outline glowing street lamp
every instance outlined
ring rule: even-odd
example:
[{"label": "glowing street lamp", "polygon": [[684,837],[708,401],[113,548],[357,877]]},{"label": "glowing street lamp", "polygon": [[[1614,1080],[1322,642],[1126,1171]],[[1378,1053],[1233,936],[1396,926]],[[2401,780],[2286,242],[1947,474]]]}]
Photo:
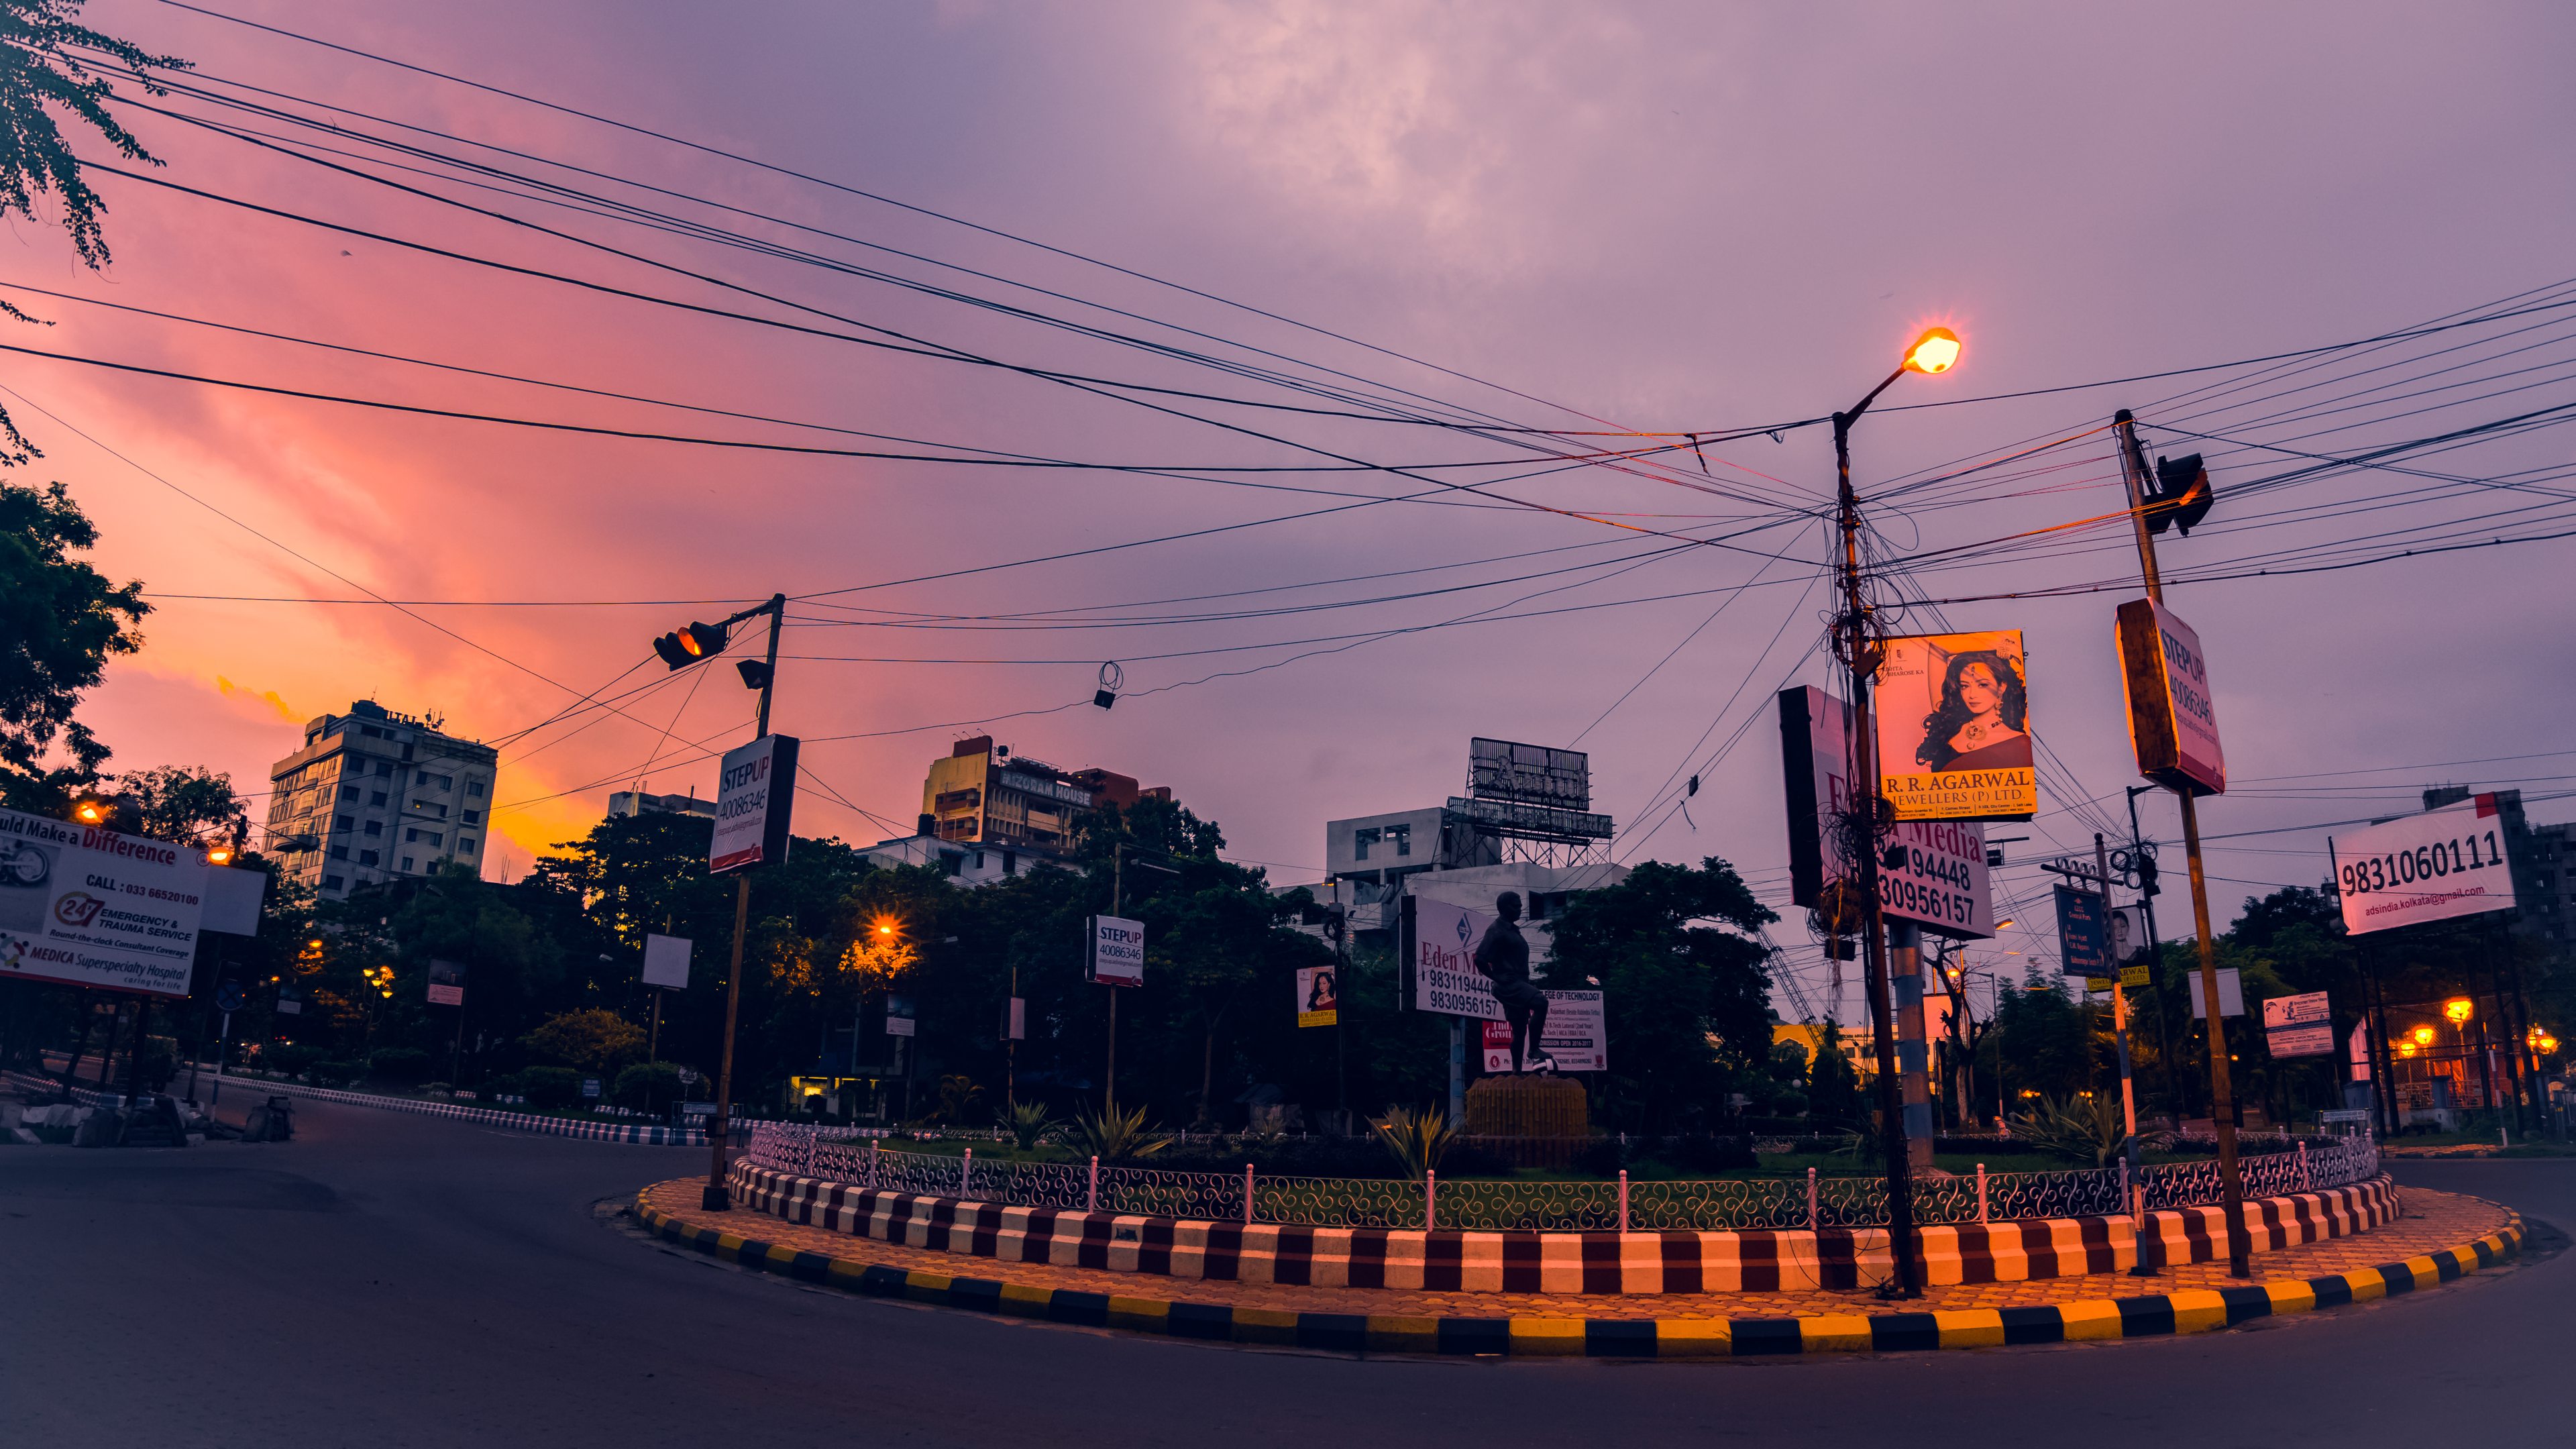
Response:
[{"label": "glowing street lamp", "polygon": [[2435,1029],[2429,1026],[2421,1026],[2413,1029],[2411,1035],[2415,1044],[2420,1047],[2428,1047],[2434,1042],[2436,1035]]},{"label": "glowing street lamp", "polygon": [[2445,1001],[2443,1011],[2445,1018],[2456,1027],[2464,1025],[2472,1018],[2474,1008],[2471,999],[2466,997],[2456,997]]},{"label": "glowing street lamp", "polygon": [[1955,364],[1963,347],[1956,334],[1947,328],[1935,327],[1924,332],[1907,351],[1904,358],[1903,369],[1925,374],[1936,374],[1946,371]]}]

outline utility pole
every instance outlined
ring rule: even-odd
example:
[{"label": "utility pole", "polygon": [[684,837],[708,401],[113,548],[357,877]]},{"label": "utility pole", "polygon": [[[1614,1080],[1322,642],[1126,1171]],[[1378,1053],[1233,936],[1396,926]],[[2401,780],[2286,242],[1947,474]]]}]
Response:
[{"label": "utility pole", "polygon": [[[2126,1134],[2125,1153],[2131,1190],[2129,1207],[2140,1229],[2144,1229],[2142,1180],[2137,1117],[2125,999],[2124,964],[2116,959],[2111,964],[2114,972],[2112,991],[2117,1062]],[[2103,919],[2107,926],[2113,909],[2107,850],[2104,835],[2095,832],[2095,852]],[[2143,1274],[2151,1271],[2142,1260],[2133,1271]]]},{"label": "utility pole", "polygon": [[2164,1084],[2178,1117],[2185,1106],[2180,1075],[2176,1066],[2173,1035],[2161,992],[2161,940],[2155,918],[2154,891],[2146,887],[2156,879],[2155,868],[2142,835],[2136,804],[2139,795],[2154,792],[2156,785],[2126,787],[2127,804],[2132,826],[2131,859],[2141,878],[2140,909],[2145,930],[2146,960],[2149,971],[2149,999],[2153,1005]]},{"label": "utility pole", "polygon": [[[1102,1120],[1105,1125],[1115,1116],[1115,1083],[1118,987],[1112,985],[1107,1010],[1107,1049],[1104,1082],[1104,1107]],[[1113,843],[1113,892],[1112,917],[1123,917],[1123,838]]]},{"label": "utility pole", "polygon": [[[2243,1182],[2239,1167],[2225,1020],[2221,1007],[2210,910],[2195,795],[2188,787],[2173,789],[2183,824],[2209,1044],[2212,1121],[2218,1143],[2231,1277],[2250,1278],[2250,1236],[2244,1221]],[[2147,469],[2130,410],[2120,409],[2113,419],[2143,579],[2150,600],[2160,605],[2164,599],[2148,517]]]},{"label": "utility pole", "polygon": [[[736,908],[727,985],[716,1108],[709,1125],[711,1173],[702,1194],[702,1211],[727,1211],[731,1206],[726,1182],[731,1121],[731,1085],[750,890],[750,871],[737,874]],[[759,669],[757,684],[759,692],[755,741],[768,735],[785,600],[781,593],[764,604],[728,620],[726,625],[765,612],[770,617],[766,662]]]},{"label": "utility pole", "polygon": [[1339,1000],[1347,988],[1349,922],[1339,899],[1339,881],[1337,877],[1333,882],[1332,920],[1335,961],[1334,981],[1336,1004],[1334,1031],[1336,1063],[1336,1111],[1339,1132],[1347,1136],[1351,1131],[1347,1100],[1345,1009]]}]

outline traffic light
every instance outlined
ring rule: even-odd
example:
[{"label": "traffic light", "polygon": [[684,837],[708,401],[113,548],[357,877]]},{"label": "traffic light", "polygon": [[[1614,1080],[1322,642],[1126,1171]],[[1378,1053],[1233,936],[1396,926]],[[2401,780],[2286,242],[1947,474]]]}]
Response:
[{"label": "traffic light", "polygon": [[2153,897],[2160,893],[2158,881],[2159,869],[2153,856],[2140,851],[2137,857],[2136,872],[2139,883],[2138,889],[2141,897]]},{"label": "traffic light", "polygon": [[2157,458],[2155,489],[2147,501],[2147,522],[2151,533],[2161,534],[2169,522],[2184,536],[2205,518],[2215,498],[2201,454],[2196,453],[2173,459]]},{"label": "traffic light", "polygon": [[677,671],[722,651],[727,643],[728,633],[725,625],[693,622],[684,629],[665,634],[654,640],[653,649],[671,669]]}]

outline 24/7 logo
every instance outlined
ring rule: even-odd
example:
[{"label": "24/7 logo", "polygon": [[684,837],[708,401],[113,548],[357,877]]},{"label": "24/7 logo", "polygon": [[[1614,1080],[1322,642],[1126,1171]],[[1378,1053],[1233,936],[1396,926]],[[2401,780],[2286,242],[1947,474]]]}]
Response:
[{"label": "24/7 logo", "polygon": [[82,928],[88,927],[108,903],[104,900],[79,891],[67,893],[56,901],[53,912],[58,922],[67,926]]}]

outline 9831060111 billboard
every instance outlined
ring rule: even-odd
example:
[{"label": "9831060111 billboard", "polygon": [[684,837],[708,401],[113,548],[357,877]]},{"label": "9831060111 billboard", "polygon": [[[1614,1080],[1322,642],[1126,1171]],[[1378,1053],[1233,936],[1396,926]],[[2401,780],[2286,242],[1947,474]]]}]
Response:
[{"label": "9831060111 billboard", "polygon": [[2026,658],[2020,630],[1888,638],[1876,677],[1876,732],[1880,791],[1892,802],[1898,820],[2027,820],[2035,814],[2037,801]]}]

